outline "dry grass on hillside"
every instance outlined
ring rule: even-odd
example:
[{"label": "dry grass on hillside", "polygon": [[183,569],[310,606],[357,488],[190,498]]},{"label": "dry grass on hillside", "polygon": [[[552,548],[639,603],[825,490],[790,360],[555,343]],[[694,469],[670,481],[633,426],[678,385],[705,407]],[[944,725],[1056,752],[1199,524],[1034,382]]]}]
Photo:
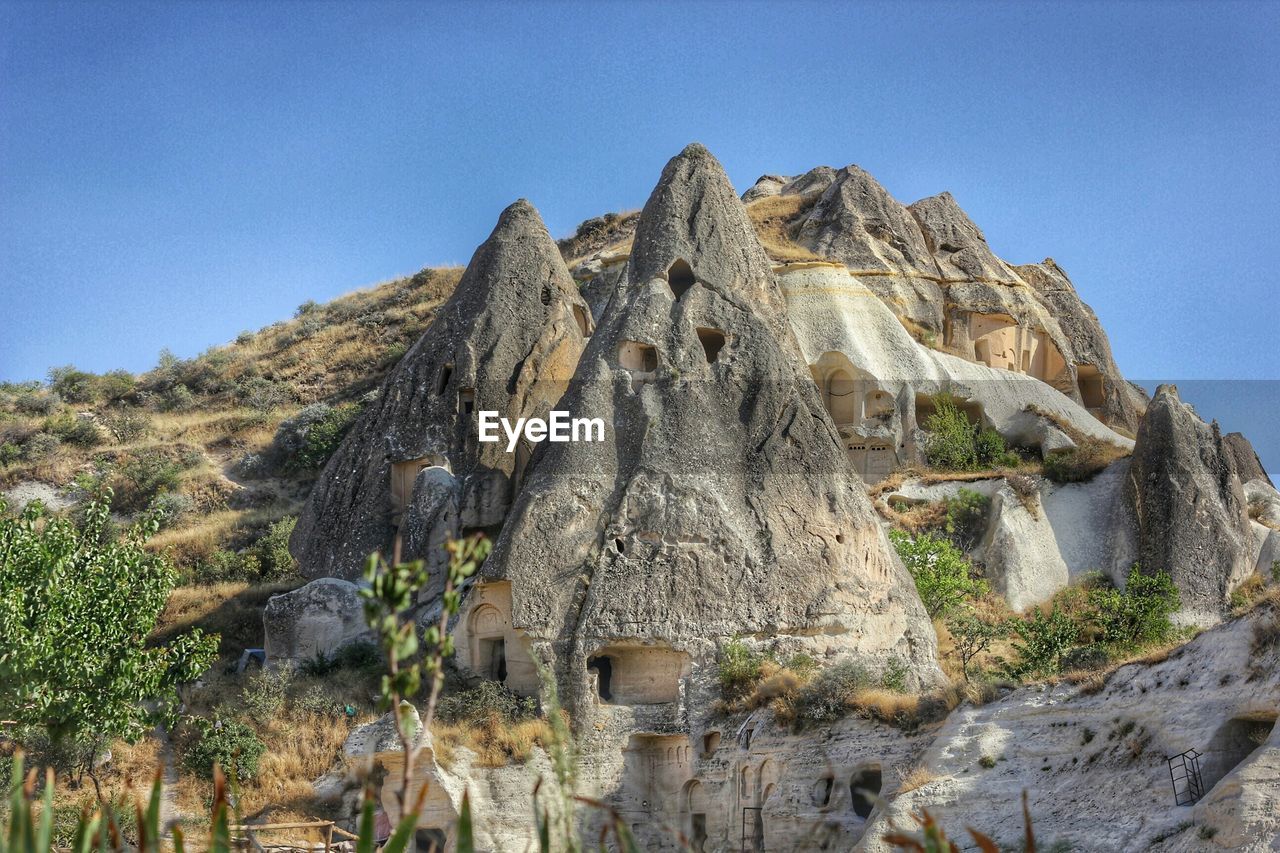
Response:
[{"label": "dry grass on hillside", "polygon": [[828,259],[814,253],[795,242],[793,237],[795,225],[817,200],[818,194],[801,194],[772,196],[757,200],[746,206],[748,216],[761,242],[771,259],[783,262],[823,261]]},{"label": "dry grass on hillside", "polygon": [[245,648],[261,648],[263,644],[262,612],[269,597],[299,586],[299,581],[252,585],[238,582],[209,585],[180,587],[172,592],[153,633],[153,641],[162,643],[196,626],[207,632],[221,635],[221,653],[235,657]]}]

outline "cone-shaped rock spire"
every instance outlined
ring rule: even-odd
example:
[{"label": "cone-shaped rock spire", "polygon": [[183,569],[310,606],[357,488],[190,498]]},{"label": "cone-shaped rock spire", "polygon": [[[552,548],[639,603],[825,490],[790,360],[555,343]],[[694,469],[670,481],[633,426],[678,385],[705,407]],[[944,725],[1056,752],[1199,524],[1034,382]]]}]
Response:
[{"label": "cone-shaped rock spire", "polygon": [[[756,631],[775,633],[816,652],[848,651],[881,661],[898,654],[923,682],[937,679],[932,628],[905,571],[893,556],[804,366],[768,261],[723,170],[704,148],[692,144],[669,163],[641,215],[627,278],[609,304],[562,405],[576,417],[601,417],[607,425],[604,443],[544,444],[484,573],[482,588],[510,583],[509,625],[535,657],[554,661],[575,705],[587,695],[589,660],[641,646],[678,674],[680,657],[696,666],[713,666],[713,640]],[[610,677],[616,686],[628,679],[629,652],[619,652]],[[460,661],[477,668],[467,635],[459,641]],[[465,636],[473,614],[464,613],[459,623]]]},{"label": "cone-shaped rock spire", "polygon": [[[591,317],[536,209],[522,199],[505,209],[490,237],[478,248],[455,290],[428,329],[388,376],[376,400],[370,404],[321,475],[299,520],[290,544],[305,576],[355,577],[371,551],[391,552],[404,519],[430,524],[410,511],[418,472],[431,465],[447,468],[460,483],[460,522],[463,527],[487,527],[502,522],[529,456],[526,448],[508,455],[504,443],[478,443],[477,412],[491,409],[506,417],[543,416],[562,395],[583,348]],[[436,537],[414,534],[409,541],[429,541]]]}]

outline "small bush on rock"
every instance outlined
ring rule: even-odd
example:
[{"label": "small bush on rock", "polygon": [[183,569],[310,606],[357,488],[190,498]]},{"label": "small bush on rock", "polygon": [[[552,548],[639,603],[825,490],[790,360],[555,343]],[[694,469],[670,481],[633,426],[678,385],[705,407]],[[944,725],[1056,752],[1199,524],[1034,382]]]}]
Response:
[{"label": "small bush on rock", "polygon": [[497,682],[485,680],[474,687],[455,694],[442,696],[438,704],[437,715],[445,722],[480,722],[495,716],[507,722],[518,722],[536,717],[537,707],[533,699],[516,695]]},{"label": "small bush on rock", "polygon": [[1048,612],[1033,610],[1022,619],[1013,621],[1012,626],[1019,639],[1013,643],[1017,658],[1011,663],[1005,665],[1006,673],[1015,678],[1051,675],[1061,671],[1063,657],[1076,643],[1080,634],[1080,625],[1055,605]]},{"label": "small bush on rock", "polygon": [[729,702],[740,699],[749,693],[760,679],[763,656],[753,651],[739,640],[730,640],[721,647],[718,662],[718,676],[722,698]]},{"label": "small bush on rock", "polygon": [[876,686],[878,681],[867,669],[856,662],[844,660],[824,669],[799,691],[795,702],[797,722],[803,725],[817,725],[841,719],[849,713],[851,704],[858,692]]}]

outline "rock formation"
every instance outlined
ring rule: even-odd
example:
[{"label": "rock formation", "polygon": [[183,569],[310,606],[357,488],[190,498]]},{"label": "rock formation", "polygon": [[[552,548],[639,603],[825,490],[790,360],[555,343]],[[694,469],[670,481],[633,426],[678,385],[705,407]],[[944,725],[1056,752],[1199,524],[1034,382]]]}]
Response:
[{"label": "rock formation", "polygon": [[1242,433],[1236,432],[1223,436],[1223,442],[1233,457],[1239,478],[1242,483],[1248,483],[1255,480],[1259,480],[1269,485],[1274,486],[1267,473],[1263,467],[1261,461],[1249,440]]},{"label": "rock formation", "polygon": [[[852,652],[878,663],[895,655],[910,663],[915,682],[937,681],[933,632],[909,579],[889,547],[804,367],[768,260],[720,166],[703,147],[693,144],[669,163],[640,217],[626,277],[613,296],[562,404],[576,416],[602,417],[609,426],[604,444],[546,445],[486,567],[482,586],[510,585],[506,648],[516,632],[535,657],[555,664],[576,711],[588,712],[592,692],[622,704],[676,702],[680,675],[712,663],[715,639],[760,632],[793,639],[820,653]],[[460,616],[459,657],[465,663],[474,643],[469,611]]]},{"label": "rock formation", "polygon": [[[309,498],[290,543],[305,576],[357,577],[371,551],[393,552],[409,504],[422,506],[414,497],[420,471],[435,466],[446,468],[459,483],[459,524],[465,528],[495,528],[503,521],[532,451],[526,445],[509,455],[504,445],[477,442],[477,412],[491,410],[509,418],[544,416],[560,397],[575,368],[592,324],[588,309],[535,209],[522,199],[505,210],[490,237],[478,249],[455,291],[429,328],[388,376],[376,400],[370,404],[324,469]],[[412,514],[417,523],[432,527],[436,521]]]},{"label": "rock formation", "polygon": [[1125,491],[1136,526],[1137,558],[1145,572],[1168,571],[1181,594],[1184,615],[1205,625],[1221,619],[1230,591],[1254,569],[1253,541],[1234,455],[1224,442],[1217,424],[1206,425],[1189,405],[1182,402],[1174,385],[1161,385],[1140,424]]}]

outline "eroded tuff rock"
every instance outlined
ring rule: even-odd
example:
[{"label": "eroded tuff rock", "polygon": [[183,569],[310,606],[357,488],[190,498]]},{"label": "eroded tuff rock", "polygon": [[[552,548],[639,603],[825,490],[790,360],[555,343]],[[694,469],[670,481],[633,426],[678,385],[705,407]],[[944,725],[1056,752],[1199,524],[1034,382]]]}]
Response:
[{"label": "eroded tuff rock", "polygon": [[446,467],[461,483],[460,525],[485,528],[503,521],[530,454],[527,445],[508,455],[504,443],[478,443],[476,413],[487,409],[509,418],[544,415],[557,402],[574,370],[591,326],[590,313],[536,210],[522,199],[505,210],[490,237],[480,246],[454,292],[425,333],[388,376],[377,399],[365,410],[317,481],[290,541],[304,576],[356,577],[369,552],[392,552],[402,515],[411,501],[419,472],[430,466]]},{"label": "eroded tuff rock", "polygon": [[854,164],[839,170],[821,196],[800,222],[796,232],[797,242],[818,255],[840,261],[857,272],[877,272],[937,279],[939,274],[922,232],[910,213],[867,173]]},{"label": "eroded tuff rock", "polygon": [[1211,623],[1221,618],[1231,590],[1254,569],[1253,536],[1245,510],[1245,500],[1232,452],[1225,444],[1216,423],[1206,425],[1189,405],[1182,402],[1174,385],[1161,385],[1140,424],[1126,484],[1126,497],[1136,525],[1137,558],[1145,572],[1168,571],[1181,594],[1183,613],[1192,620]]},{"label": "eroded tuff rock", "polygon": [[[1023,832],[1020,798],[1026,791],[1036,837],[1043,850],[1059,844],[1090,853],[1235,850],[1256,853],[1275,850],[1280,828],[1274,783],[1280,760],[1280,728],[1275,726],[1280,690],[1277,645],[1259,648],[1254,639],[1276,616],[1266,608],[1204,633],[1156,665],[1128,664],[1111,675],[1101,690],[1084,690],[1067,682],[1027,687],[985,706],[963,705],[950,715],[919,762],[928,781],[908,792],[889,791],[857,849],[869,853],[888,853],[892,846],[882,840],[891,820],[901,827],[912,826],[909,815],[927,808],[953,838],[966,837],[962,828],[970,825],[990,835],[1003,847],[1019,847]],[[1167,758],[1190,749],[1200,751],[1205,796],[1193,807],[1176,807]]]},{"label": "eroded tuff rock", "polygon": [[[794,340],[770,265],[721,167],[703,147],[694,144],[668,163],[640,218],[626,278],[613,296],[562,405],[576,416],[601,417],[608,426],[604,443],[545,445],[483,574],[484,586],[510,585],[510,624],[537,657],[556,662],[574,705],[586,712],[593,680],[610,677],[617,702],[633,677],[636,702],[675,702],[681,672],[713,665],[714,639],[756,632],[799,638],[818,654],[852,652],[881,663],[894,654],[910,663],[914,680],[937,681],[934,634],[909,578],[888,546],[858,480],[847,464]],[[466,665],[474,635],[465,611],[459,656]],[[608,657],[612,673],[588,676],[588,661]]]},{"label": "eroded tuff rock", "polygon": [[966,281],[984,281],[1011,284],[1019,283],[1017,275],[991,251],[982,232],[961,209],[949,191],[920,200],[906,207],[920,228],[943,279]]},{"label": "eroded tuff rock", "polygon": [[1223,435],[1223,442],[1235,461],[1238,476],[1242,483],[1248,483],[1255,480],[1260,480],[1269,485],[1274,486],[1263,466],[1260,459],[1248,438],[1241,433],[1237,432]]},{"label": "eroded tuff rock", "polygon": [[1092,408],[1097,408],[1103,420],[1134,432],[1148,401],[1146,393],[1123,378],[1113,356],[1108,338],[1092,308],[1082,301],[1065,271],[1051,258],[1046,258],[1042,263],[1014,267],[1019,276],[1034,288],[1056,321],[1066,341],[1064,353],[1070,360],[1068,366],[1081,399]]}]

